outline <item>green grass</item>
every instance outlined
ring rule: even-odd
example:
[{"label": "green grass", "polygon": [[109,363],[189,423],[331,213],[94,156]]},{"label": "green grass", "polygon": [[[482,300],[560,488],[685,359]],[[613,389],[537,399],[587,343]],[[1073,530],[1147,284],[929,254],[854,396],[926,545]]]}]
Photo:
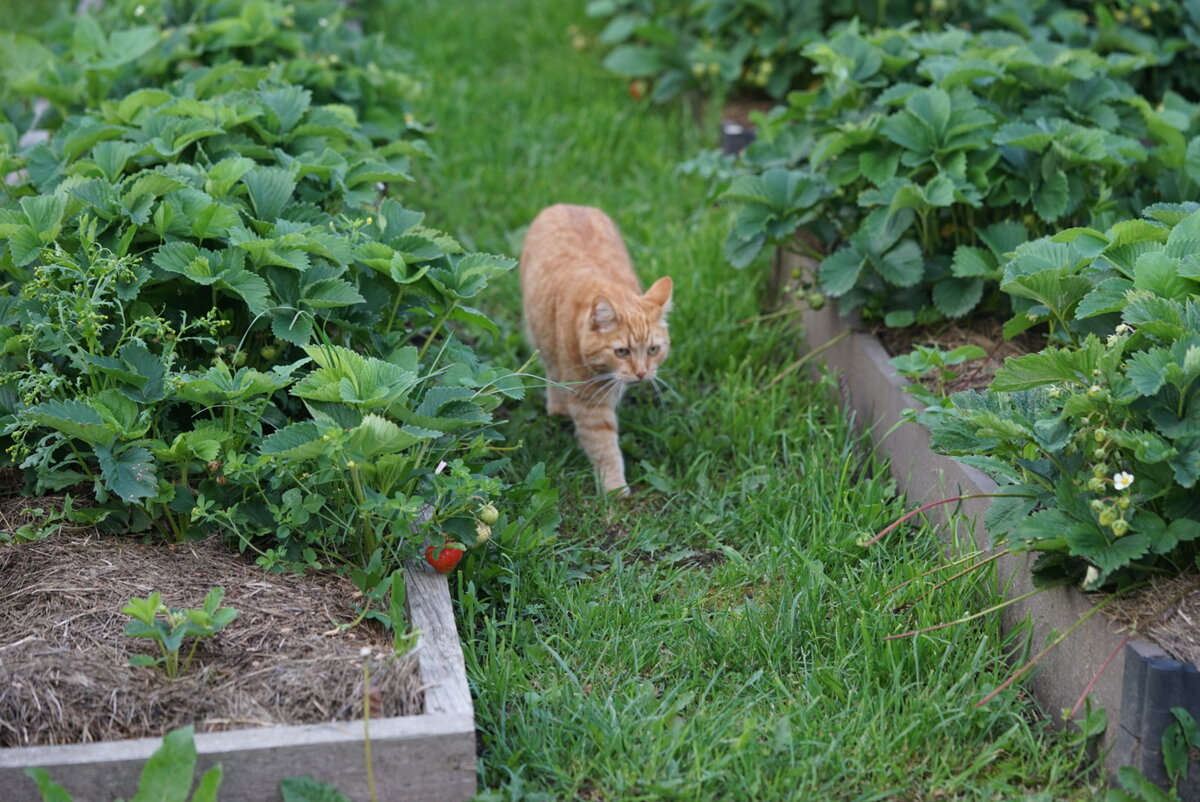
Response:
[{"label": "green grass", "polygon": [[[762,390],[794,356],[800,335],[784,320],[742,322],[758,315],[763,270],[731,271],[719,255],[728,214],[704,207],[705,186],[674,169],[707,143],[691,109],[632,104],[623,83],[602,72],[597,51],[574,51],[567,26],[588,26],[580,0],[406,0],[374,8],[373,23],[412,50],[431,76],[427,108],[439,127],[433,143],[440,158],[403,197],[440,226],[480,249],[516,254],[524,228],[542,206],[561,201],[599,205],[618,220],[644,281],[669,273],[676,280],[672,354],[663,373],[674,389],[661,400],[651,391],[633,392],[620,412],[633,500],[613,504],[598,498],[591,472],[566,425],[542,416],[540,392],[509,413],[517,474],[543,461],[561,494],[562,526],[558,541],[530,554],[499,543],[487,573],[459,572],[455,588],[480,737],[480,773],[484,799],[1084,799],[1097,793],[1078,743],[1050,729],[1018,688],[981,709],[973,705],[1009,673],[997,621],[985,620],[907,640],[883,641],[886,635],[955,618],[993,603],[981,579],[958,582],[924,597],[931,579],[888,593],[943,561],[941,541],[928,529],[910,529],[865,552],[855,542],[901,513],[893,486],[831,398],[830,384],[795,375]],[[499,321],[503,337],[480,339],[481,349],[516,366],[523,360],[516,275],[489,290],[488,312]]]}]

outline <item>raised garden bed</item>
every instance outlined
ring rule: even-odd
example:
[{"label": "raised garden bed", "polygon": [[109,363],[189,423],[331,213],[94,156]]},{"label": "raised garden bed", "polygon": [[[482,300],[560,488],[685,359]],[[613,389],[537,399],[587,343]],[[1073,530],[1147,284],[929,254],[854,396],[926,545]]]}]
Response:
[{"label": "raised garden bed", "polygon": [[[361,714],[361,687],[349,687],[343,658],[273,660],[291,629],[329,629],[335,619],[311,608],[290,614],[292,601],[281,600],[268,574],[248,579],[240,575],[224,579],[231,588],[227,600],[246,618],[267,616],[246,645],[233,635],[200,649],[193,674],[164,684],[149,667],[131,668],[125,686],[111,691],[113,704],[130,695],[145,707],[171,707],[174,684],[192,681],[196,702],[175,698],[175,717],[197,720],[198,774],[218,762],[225,768],[220,800],[278,800],[280,780],[307,774],[355,799],[368,799]],[[473,709],[445,577],[416,565],[405,568],[410,620],[420,634],[412,672],[393,689],[382,665],[373,673],[369,734],[376,785],[387,799],[444,801],[469,799],[476,791]],[[101,610],[88,610],[48,626],[46,636],[5,637],[0,644],[0,667],[10,680],[4,694],[16,697],[35,675],[15,680],[26,667],[56,675],[61,681],[40,691],[39,705],[58,706],[56,719],[83,727],[75,741],[87,741],[120,717],[118,732],[137,732],[143,718],[158,716],[163,710],[126,716],[127,710],[95,711],[86,698],[89,677],[74,683],[71,674],[87,675],[90,666],[70,667],[82,654],[59,643],[66,629],[88,630],[75,636],[80,642],[93,640],[89,617],[99,614],[99,629],[121,629],[124,620],[105,604]],[[41,799],[25,768],[41,767],[79,799],[107,800],[132,794],[145,761],[161,742],[160,737],[128,738],[92,742],[0,748],[0,779],[7,801]],[[216,669],[208,680],[197,677],[209,663],[216,667],[221,650],[239,653],[245,665],[232,671],[276,677],[280,696],[295,687],[296,661],[321,667],[291,691],[325,712],[330,720],[338,715],[314,686],[334,686],[353,720],[247,727],[256,703],[249,703],[222,718],[202,703],[202,694],[233,696],[230,668]],[[75,581],[49,573],[29,594],[85,594],[95,581],[142,587],[155,579],[123,576],[101,561],[98,570],[81,572]],[[387,648],[392,644],[386,633],[366,634],[350,630],[325,637],[350,652],[351,673],[361,677],[360,647]],[[5,742],[61,742],[68,739],[36,728],[24,714],[5,721]],[[271,627],[289,615],[310,619],[287,626]],[[135,651],[152,651],[144,640],[130,647]],[[12,548],[37,550],[42,541]],[[300,648],[314,651],[314,635]],[[413,714],[393,715],[395,710],[417,710]],[[172,718],[169,728],[189,722]],[[343,595],[332,606],[346,608]]]},{"label": "raised garden bed", "polygon": [[[1027,684],[1049,717],[1057,721],[1062,711],[1071,709],[1107,660],[1112,659],[1090,690],[1094,704],[1107,710],[1109,726],[1100,743],[1106,752],[1105,767],[1111,777],[1122,766],[1135,766],[1151,779],[1166,784],[1160,748],[1162,731],[1173,720],[1169,708],[1180,706],[1200,718],[1200,673],[1195,665],[1170,658],[1160,647],[1138,637],[1127,640],[1120,624],[1096,614],[1039,662]],[[822,348],[819,358],[838,375],[841,396],[881,453],[888,456],[890,471],[912,506],[958,495],[996,492],[996,484],[982,472],[930,451],[929,431],[916,423],[900,423],[903,410],[918,405],[903,389],[907,380],[896,376],[881,341],[854,320],[844,320],[831,305],[816,311],[804,305],[801,316],[809,348]],[[1056,588],[1008,606],[1002,613],[1006,629],[1031,621],[1033,650],[1039,650],[1056,634],[1066,631],[1093,607],[1091,598],[1073,588]],[[931,509],[931,519],[947,523],[947,537],[965,533],[981,551],[991,548],[983,519],[991,499],[973,499]],[[1029,569],[1031,554],[1011,555],[995,560],[997,580],[1010,599],[1033,590]],[[1200,761],[1194,761],[1178,790],[1183,799],[1200,799]],[[774,284],[805,266],[798,257],[783,253],[776,259]],[[886,540],[872,548],[887,548]]]}]

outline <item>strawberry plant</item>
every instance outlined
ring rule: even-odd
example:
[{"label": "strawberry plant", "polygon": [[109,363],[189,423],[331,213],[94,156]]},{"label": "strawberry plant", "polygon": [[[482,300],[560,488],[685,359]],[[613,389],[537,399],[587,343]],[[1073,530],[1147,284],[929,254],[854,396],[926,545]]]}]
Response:
[{"label": "strawberry plant", "polygon": [[[380,41],[347,30],[337,3],[262,3],[117,3],[75,24],[70,40],[40,44],[9,36],[0,45],[29,56],[35,71],[9,61],[8,121],[0,125],[0,156],[12,170],[0,209],[0,267],[10,279],[0,305],[0,411],[12,458],[27,470],[29,489],[91,495],[97,506],[73,505],[74,516],[124,531],[155,529],[175,540],[221,527],[266,564],[415,557],[426,528],[437,527],[472,545],[486,539],[473,512],[502,491],[492,447],[501,437],[490,414],[503,399],[522,395],[518,376],[486,363],[454,331],[457,323],[495,332],[490,320],[469,305],[491,280],[514,265],[510,259],[469,252],[392,196],[424,147],[394,134],[417,126],[406,106],[414,84],[395,71],[399,59]],[[52,99],[53,110],[36,121],[49,135],[22,143],[20,135],[35,123],[28,102],[36,92]]]},{"label": "strawberry plant", "polygon": [[929,423],[952,406],[947,396],[946,385],[961,375],[955,368],[965,362],[986,357],[986,351],[978,345],[963,345],[946,352],[936,347],[916,345],[911,353],[891,358],[890,363],[896,370],[896,374],[907,378],[911,381],[903,388],[926,406],[920,411],[905,410],[918,422]]},{"label": "strawberry plant", "polygon": [[378,35],[364,35],[348,21],[345,4],[329,0],[285,3],[274,0],[181,2],[120,0],[64,21],[50,20],[48,35],[38,38],[0,34],[0,73],[5,79],[0,86],[0,99],[30,102],[34,98],[48,99],[53,108],[37,117],[39,127],[53,127],[61,117],[95,107],[105,100],[121,98],[138,89],[164,86],[192,69],[237,64],[252,85],[265,80],[300,85],[311,91],[317,104],[344,104],[357,109],[361,117],[361,132],[377,144],[411,139],[413,149],[424,150],[419,140],[426,127],[417,120],[414,103],[422,89],[407,58]]},{"label": "strawberry plant", "polygon": [[[170,731],[164,736],[160,745],[147,760],[141,771],[137,787],[130,799],[137,800],[156,798],[195,802],[216,802],[224,775],[222,764],[218,763],[205,770],[197,781],[195,774],[198,755],[195,745],[193,724]],[[310,776],[283,778],[279,784],[280,796],[284,802],[310,802],[317,799],[326,802],[347,802],[348,798],[330,785],[316,781]],[[40,768],[29,768],[24,772],[35,784],[42,802],[71,802],[75,799],[68,790],[53,780],[47,770]]]},{"label": "strawberry plant", "polygon": [[588,15],[609,19],[599,38],[603,44],[614,47],[604,60],[606,69],[634,80],[653,79],[652,99],[662,103],[685,91],[739,85],[781,98],[806,65],[796,55],[795,46],[812,38],[824,25],[824,12],[819,5],[791,0],[752,4],[721,2],[672,4],[641,0],[594,0],[588,4]]},{"label": "strawberry plant", "polygon": [[1196,263],[1200,233],[1200,207],[1193,204],[1150,207],[1147,219],[1117,222],[1107,232],[1073,229],[1019,249],[1005,272],[1032,304],[1024,318],[1056,319],[1059,345],[1005,362],[986,394],[971,392],[951,396],[955,409],[939,418],[933,428],[934,447],[992,475],[1009,496],[994,503],[986,519],[990,531],[1013,550],[1041,552],[1033,570],[1040,581],[1067,579],[1091,590],[1110,583],[1126,583],[1147,572],[1178,571],[1195,562],[1200,534],[1200,513],[1195,488],[1200,478],[1200,271]]},{"label": "strawberry plant", "polygon": [[[173,678],[187,673],[200,639],[213,636],[236,618],[237,610],[220,606],[225,593],[223,588],[215,587],[206,594],[202,607],[194,609],[174,609],[163,604],[159,592],[153,592],[146,599],[133,598],[121,611],[133,619],[126,624],[125,633],[129,637],[151,639],[157,643],[161,652],[160,656],[138,655],[130,658],[130,665],[141,666],[162,665],[167,676]],[[180,651],[186,638],[192,638],[192,646],[182,667],[179,662]]]},{"label": "strawberry plant", "polygon": [[804,57],[803,48],[835,33],[839,26],[854,20],[865,28],[910,27],[916,25],[933,32],[951,25],[968,30],[1008,30],[1030,40],[1053,40],[1065,45],[1102,54],[1136,58],[1155,67],[1138,75],[1137,89],[1157,99],[1172,91],[1197,101],[1196,45],[1200,42],[1200,9],[1195,3],[1172,0],[1117,0],[1110,2],[1055,1],[982,3],[971,0],[919,0],[887,3],[847,0],[818,4],[787,0],[738,4],[729,0],[691,0],[681,3],[646,0],[590,0],[587,14],[607,20],[599,42],[612,48],[603,61],[606,68],[622,77],[652,81],[655,101],[667,101],[691,90],[718,95],[734,94],[765,95],[779,100],[813,82],[813,65]]},{"label": "strawberry plant", "polygon": [[1015,18],[1024,4],[989,4],[973,2],[925,2],[882,3],[871,0],[838,0],[823,4],[794,0],[742,3],[731,0],[690,0],[682,3],[651,0],[590,0],[587,14],[607,20],[599,41],[612,48],[603,61],[606,68],[626,78],[652,80],[654,101],[665,102],[694,89],[713,94],[742,93],[779,99],[813,79],[812,64],[802,55],[803,48],[839,23],[857,20],[868,26],[902,25],[916,21],[932,30],[949,23],[985,24],[990,18]]},{"label": "strawberry plant", "polygon": [[[155,797],[195,802],[215,802],[224,776],[222,765],[218,762],[205,771],[196,782],[195,771],[198,755],[194,741],[194,724],[167,732],[161,744],[147,760],[141,772],[137,789],[131,799],[139,800]],[[48,771],[41,768],[29,768],[24,773],[35,783],[43,802],[71,802],[74,798],[65,788],[52,780]]]},{"label": "strawberry plant", "polygon": [[290,383],[291,366],[266,373],[243,367],[234,371],[224,360],[196,375],[183,369],[182,353],[214,342],[223,322],[211,311],[203,318],[170,320],[132,305],[137,286],[144,278],[132,258],[115,259],[90,241],[80,259],[72,259],[59,249],[38,266],[18,297],[5,298],[2,330],[8,335],[0,380],[7,391],[0,405],[5,409],[10,456],[30,471],[30,488],[38,493],[88,485],[102,508],[77,512],[97,521],[112,514],[110,523],[140,531],[155,522],[171,539],[182,539],[189,529],[188,514],[196,483],[218,479],[220,460],[226,452],[239,453],[257,431],[272,394]]},{"label": "strawberry plant", "polygon": [[1000,260],[1029,237],[1077,223],[1106,223],[1154,201],[1189,198],[1200,178],[1188,156],[1197,146],[1194,108],[1174,95],[1156,110],[1122,80],[1143,63],[1131,56],[1098,57],[1092,52],[997,32],[974,34],[955,30],[926,34],[887,29],[865,36],[854,25],[805,49],[822,81],[819,87],[790,95],[789,108],[776,111],[764,127],[764,140],[746,151],[749,173],[734,180],[725,196],[741,206],[725,254],[736,267],[749,264],[765,244],[800,248],[793,235],[803,225],[820,240],[825,254],[814,280],[825,294],[839,299],[839,309],[900,326],[963,316],[978,308],[1003,304],[997,290]]}]

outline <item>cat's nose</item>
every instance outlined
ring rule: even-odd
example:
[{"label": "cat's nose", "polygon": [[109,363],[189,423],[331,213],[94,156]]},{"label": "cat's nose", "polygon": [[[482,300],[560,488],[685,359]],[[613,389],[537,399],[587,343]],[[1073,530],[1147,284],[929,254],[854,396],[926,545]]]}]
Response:
[{"label": "cat's nose", "polygon": [[634,372],[636,376],[639,380],[644,379],[649,370],[645,368],[640,369],[636,369]]}]

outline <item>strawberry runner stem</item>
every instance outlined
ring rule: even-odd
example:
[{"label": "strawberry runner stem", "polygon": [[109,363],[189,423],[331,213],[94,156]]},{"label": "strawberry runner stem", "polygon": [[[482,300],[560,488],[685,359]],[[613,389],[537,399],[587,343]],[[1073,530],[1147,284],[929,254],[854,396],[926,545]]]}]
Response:
[{"label": "strawberry runner stem", "polygon": [[924,592],[914,601],[918,601],[924,598],[929,593],[940,589],[951,582],[1000,558],[1011,554],[1011,549],[1006,548],[995,553],[971,565],[965,569],[939,582]]},{"label": "strawberry runner stem", "polygon": [[977,498],[1031,498],[1031,496],[1019,494],[996,493],[998,494],[969,494],[930,502],[904,515],[877,533],[869,540],[860,544],[865,548],[875,544],[894,529],[911,518],[937,506]]},{"label": "strawberry runner stem", "polygon": [[363,671],[363,729],[364,739],[363,743],[365,767],[369,798],[370,802],[377,802],[377,795],[374,775],[369,725],[371,713],[370,694],[371,689],[370,678],[369,656],[364,654]]},{"label": "strawberry runner stem", "polygon": [[892,587],[880,595],[891,595],[904,588],[916,581],[961,565],[970,561],[978,557],[981,552],[971,552],[963,556],[925,571],[914,577],[904,581]]},{"label": "strawberry runner stem", "polygon": [[1060,644],[1094,615],[1118,597],[1114,595],[1100,602],[1082,616],[1070,627],[1062,633],[1054,637],[1049,644],[1012,674],[999,686],[976,703],[975,707],[981,707],[991,700],[1021,677],[1041,659]]},{"label": "strawberry runner stem", "polygon": [[[1153,622],[1184,599],[1189,594],[1197,589],[1197,585],[1189,584],[1185,589],[1170,599],[1149,615],[1133,624],[1126,635],[1109,654],[1087,684],[1069,713],[1068,717],[1074,717],[1083,705],[1085,700],[1108,667],[1120,653],[1128,642],[1138,634],[1138,627]],[[1126,591],[1141,587],[1143,582],[1126,589]],[[1118,591],[1111,599],[1122,594]]]},{"label": "strawberry runner stem", "polygon": [[1136,634],[1135,628],[1127,634],[1108,655],[1086,685],[1075,703],[1066,717],[1072,719],[1083,705],[1085,700],[1108,667],[1126,645]]},{"label": "strawberry runner stem", "polygon": [[823,344],[805,354],[787,366],[764,386],[752,395],[752,399],[757,397],[801,367],[810,360],[851,334],[851,329],[846,329]]},{"label": "strawberry runner stem", "polygon": [[983,610],[955,620],[938,624],[931,626],[885,637],[884,640],[893,640],[934,631],[970,621],[982,617],[991,613],[1055,587],[1059,587],[1062,583],[1036,589]]}]

